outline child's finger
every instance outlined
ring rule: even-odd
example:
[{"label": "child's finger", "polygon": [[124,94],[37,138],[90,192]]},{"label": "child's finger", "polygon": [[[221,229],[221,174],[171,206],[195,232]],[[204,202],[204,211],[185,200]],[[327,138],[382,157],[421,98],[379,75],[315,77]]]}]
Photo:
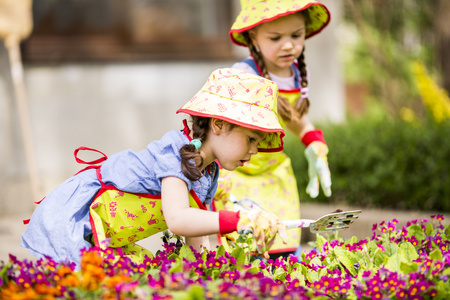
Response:
[{"label": "child's finger", "polygon": [[316,176],[315,176],[311,178],[310,179],[306,189],[307,194],[310,195],[311,198],[315,198],[318,196],[319,192],[319,178]]}]

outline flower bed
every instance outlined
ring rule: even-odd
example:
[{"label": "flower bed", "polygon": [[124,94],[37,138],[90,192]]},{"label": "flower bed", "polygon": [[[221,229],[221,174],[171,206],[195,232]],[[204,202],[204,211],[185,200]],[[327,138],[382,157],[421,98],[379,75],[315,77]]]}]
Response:
[{"label": "flower bed", "polygon": [[141,264],[134,263],[126,256],[114,254],[112,249],[103,250],[96,248],[90,249],[82,254],[81,269],[76,271],[71,264],[57,263],[51,260],[19,261],[11,254],[9,262],[0,264],[0,299],[448,299],[450,295],[450,258],[449,245],[450,227],[443,223],[443,217],[438,215],[429,219],[412,220],[402,228],[396,229],[397,220],[373,225],[373,234],[371,238],[359,240],[354,237],[345,241],[337,235],[326,237],[318,235],[313,250],[302,254],[301,260],[291,256],[285,259],[267,260],[262,261],[252,254],[253,247],[249,242],[252,237],[241,237],[230,254],[221,246],[214,251],[205,251],[200,254],[178,241],[166,240],[163,251],[159,251],[152,257],[146,257]]}]

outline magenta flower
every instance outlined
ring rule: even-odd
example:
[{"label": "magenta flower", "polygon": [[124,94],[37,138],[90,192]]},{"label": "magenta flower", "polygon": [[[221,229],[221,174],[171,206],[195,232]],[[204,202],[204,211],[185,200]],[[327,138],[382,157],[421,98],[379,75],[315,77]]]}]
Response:
[{"label": "magenta flower", "polygon": [[378,249],[382,252],[385,252],[386,251],[384,246],[382,244],[378,243],[377,244]]},{"label": "magenta flower", "polygon": [[[392,232],[394,232],[396,229],[396,223],[392,222],[387,222],[387,229]],[[397,222],[398,224],[398,221]]]}]

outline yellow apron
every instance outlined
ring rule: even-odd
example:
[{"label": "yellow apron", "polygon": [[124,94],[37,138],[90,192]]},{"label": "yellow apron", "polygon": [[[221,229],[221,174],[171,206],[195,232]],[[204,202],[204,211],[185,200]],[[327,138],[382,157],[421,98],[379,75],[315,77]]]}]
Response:
[{"label": "yellow apron", "polygon": [[[220,170],[219,187],[214,199],[214,210],[218,211],[222,209],[233,210],[233,206],[229,199],[230,192],[239,199],[247,197],[258,203],[264,208],[284,220],[300,218],[300,204],[296,180],[293,171],[290,158],[283,152],[268,153],[260,152],[256,155],[252,156],[251,160],[242,167],[238,167],[235,171]],[[301,229],[292,229],[287,231],[288,237],[287,244],[282,244],[284,243],[278,238],[268,253],[293,252],[300,246]],[[280,90],[280,94],[287,98],[292,105],[295,105],[300,96],[300,89],[292,90]],[[226,246],[226,238],[219,236],[219,243]],[[238,234],[234,233],[230,235],[236,238]],[[285,125],[283,121],[279,118],[280,124]]]},{"label": "yellow apron", "polygon": [[[105,249],[107,247],[116,248],[120,247],[125,255],[129,256],[135,261],[139,261],[143,259],[145,253],[150,257],[154,256],[151,252],[140,246],[135,244],[136,242],[168,229],[162,210],[161,199],[161,195],[156,195],[122,192],[112,185],[105,185],[101,179],[100,168],[97,168],[97,175],[102,185],[94,200],[90,206],[90,221],[92,229],[95,246]],[[189,194],[190,207],[203,209],[207,209],[192,189]]]},{"label": "yellow apron", "polygon": [[[101,188],[97,193],[89,208],[90,216],[90,222],[92,230],[92,238],[91,242],[96,246],[106,250],[107,247],[116,248],[121,248],[123,254],[129,257],[136,262],[142,262],[146,255],[153,258],[153,253],[135,243],[150,236],[168,229],[162,210],[161,199],[161,195],[154,195],[139,193],[131,193],[122,191],[118,189],[113,185],[107,185],[103,182],[100,170],[101,166],[96,164],[104,162],[107,158],[105,154],[95,149],[83,147],[76,149],[74,155],[77,162],[90,165],[77,173],[90,169],[96,169],[96,175],[101,184]],[[88,162],[82,160],[77,157],[77,153],[82,150],[86,150],[95,151],[102,154],[102,158]],[[193,190],[189,191],[189,202],[191,207],[207,210],[207,208],[201,201]]]}]

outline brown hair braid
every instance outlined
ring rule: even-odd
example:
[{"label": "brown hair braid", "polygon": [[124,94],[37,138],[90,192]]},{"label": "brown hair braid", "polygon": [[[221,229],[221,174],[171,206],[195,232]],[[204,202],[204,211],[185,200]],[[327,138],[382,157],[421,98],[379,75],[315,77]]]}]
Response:
[{"label": "brown hair braid", "polygon": [[[298,68],[300,73],[301,81],[301,87],[303,88],[307,88],[308,84],[307,74],[304,51],[305,53],[305,46],[304,46],[301,54],[298,59]],[[296,105],[296,109],[298,113],[302,116],[308,112],[310,104],[308,97],[304,97],[306,98],[301,98],[297,101]]]},{"label": "brown hair braid", "polygon": [[[181,164],[181,168],[183,173],[188,179],[193,181],[197,181],[202,175],[200,168],[203,164],[203,159],[200,155],[199,150],[196,150],[194,145],[190,144],[187,144],[180,148]],[[193,138],[201,141],[202,142],[206,141],[208,133],[210,129],[210,118],[205,117],[191,116],[192,124]],[[201,163],[198,166],[193,162],[199,158]]]},{"label": "brown hair braid", "polygon": [[[243,32],[243,36],[247,44],[251,54],[255,60],[256,63],[260,69],[263,76],[267,79],[271,79],[268,73],[268,71],[263,59],[262,55],[257,50],[255,46],[252,42],[250,37],[248,31]],[[293,108],[285,97],[279,95],[277,103],[277,110],[279,115],[285,120],[290,121],[292,117],[293,113]]]}]

